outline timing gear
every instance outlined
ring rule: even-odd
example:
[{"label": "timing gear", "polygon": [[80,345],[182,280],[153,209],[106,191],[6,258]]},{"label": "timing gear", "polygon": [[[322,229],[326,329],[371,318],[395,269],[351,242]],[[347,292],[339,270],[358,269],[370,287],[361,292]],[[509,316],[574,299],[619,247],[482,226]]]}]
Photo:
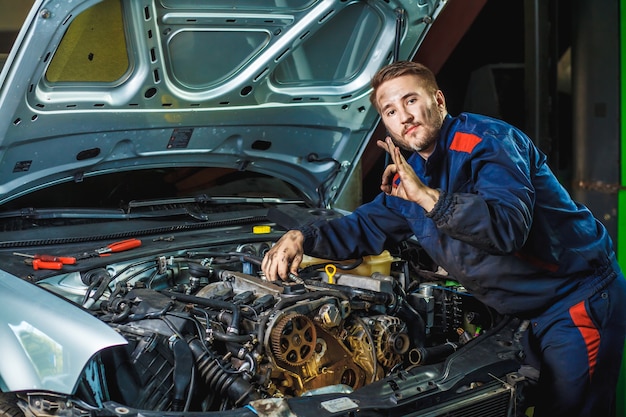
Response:
[{"label": "timing gear", "polygon": [[298,366],[304,364],[311,358],[314,353],[315,349],[317,334],[314,323],[310,319],[303,315],[296,313],[290,313],[281,318],[274,327],[271,332],[271,345],[275,358],[287,365],[294,366]]}]

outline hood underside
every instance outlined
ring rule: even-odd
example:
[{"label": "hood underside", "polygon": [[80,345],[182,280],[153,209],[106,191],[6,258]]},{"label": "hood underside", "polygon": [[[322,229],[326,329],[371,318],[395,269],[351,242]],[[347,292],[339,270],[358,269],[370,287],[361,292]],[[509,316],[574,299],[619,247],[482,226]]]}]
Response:
[{"label": "hood underside", "polygon": [[0,204],[51,185],[119,171],[172,167],[217,167],[260,173],[287,181],[317,205],[331,206],[341,193],[380,118],[369,102],[369,80],[380,67],[394,60],[412,58],[426,33],[446,1],[433,0],[354,1],[338,0],[213,0],[209,1],[183,0],[37,0],[2,70],[0,98]]}]

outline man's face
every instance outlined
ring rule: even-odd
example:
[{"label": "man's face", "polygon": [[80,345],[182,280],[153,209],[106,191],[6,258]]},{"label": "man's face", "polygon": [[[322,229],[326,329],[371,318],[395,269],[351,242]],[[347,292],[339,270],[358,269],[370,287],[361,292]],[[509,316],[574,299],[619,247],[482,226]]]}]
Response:
[{"label": "man's face", "polygon": [[429,156],[433,151],[436,139],[446,114],[445,101],[443,95],[439,90],[435,93],[430,93],[422,86],[419,77],[412,75],[405,75],[384,82],[377,88],[376,99],[382,119],[395,144],[404,149],[419,153],[424,157]]}]

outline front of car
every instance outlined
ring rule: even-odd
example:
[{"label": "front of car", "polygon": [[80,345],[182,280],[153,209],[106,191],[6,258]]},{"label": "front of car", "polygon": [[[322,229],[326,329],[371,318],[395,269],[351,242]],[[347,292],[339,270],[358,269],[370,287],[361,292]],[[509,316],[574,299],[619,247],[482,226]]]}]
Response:
[{"label": "front of car", "polygon": [[114,416],[200,413],[317,415],[326,414],[438,415],[474,411],[486,416],[514,415],[525,382],[520,367],[519,333],[527,324],[487,309],[429,260],[414,240],[362,259],[338,261],[306,258],[295,282],[267,282],[260,271],[261,257],[288,228],[346,214],[337,208],[379,119],[369,102],[369,80],[378,68],[394,60],[411,58],[446,3],[438,0],[359,1],[333,0],[240,1],[144,0],[36,0],[2,71],[0,97],[0,289],[3,353],[0,363],[0,416],[53,416],[88,414]]}]

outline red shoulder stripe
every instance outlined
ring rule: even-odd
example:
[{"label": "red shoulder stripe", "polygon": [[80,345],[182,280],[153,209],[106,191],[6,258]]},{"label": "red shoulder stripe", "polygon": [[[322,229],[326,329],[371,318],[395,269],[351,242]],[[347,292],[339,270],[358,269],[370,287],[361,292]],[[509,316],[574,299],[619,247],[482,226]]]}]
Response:
[{"label": "red shoulder stripe", "polygon": [[471,153],[476,145],[482,141],[483,139],[473,134],[460,132],[456,132],[450,147],[451,150],[468,153]]}]

